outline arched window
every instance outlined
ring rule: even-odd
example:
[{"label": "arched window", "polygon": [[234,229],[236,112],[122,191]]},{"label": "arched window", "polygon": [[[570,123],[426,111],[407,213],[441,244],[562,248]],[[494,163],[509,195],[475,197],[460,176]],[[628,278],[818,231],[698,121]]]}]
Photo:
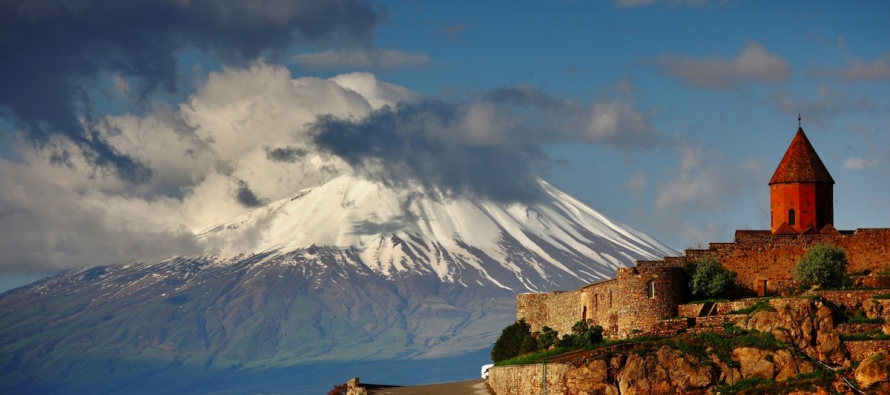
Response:
[{"label": "arched window", "polygon": [[794,209],[789,209],[788,214],[788,224],[791,225],[795,225],[795,214]]},{"label": "arched window", "polygon": [[598,294],[595,294],[594,297],[594,306],[595,310],[598,310]]},{"label": "arched window", "polygon": [[587,316],[587,308],[588,307],[584,306],[582,312],[582,320],[586,320]]},{"label": "arched window", "polygon": [[655,296],[655,282],[651,280],[650,280],[647,285],[648,297],[650,298],[654,298]]},{"label": "arched window", "polygon": [[609,308],[612,308],[612,292],[610,289],[609,294]]}]

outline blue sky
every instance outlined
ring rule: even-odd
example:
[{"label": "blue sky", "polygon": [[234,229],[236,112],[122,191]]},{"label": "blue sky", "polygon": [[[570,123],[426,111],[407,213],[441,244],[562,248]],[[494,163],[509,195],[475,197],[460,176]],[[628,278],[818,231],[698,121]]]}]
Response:
[{"label": "blue sky", "polygon": [[[354,104],[337,86],[347,86],[381,102],[404,100],[412,104],[390,110],[391,119],[434,116],[450,138],[422,136],[424,142],[491,154],[491,160],[520,164],[516,177],[540,176],[609,216],[646,232],[677,249],[732,240],[733,230],[768,228],[768,181],[796,130],[800,113],[804,130],[835,179],[835,225],[841,229],[890,226],[890,5],[880,2],[624,1],[612,2],[530,1],[491,2],[319,1],[316,7],[298,7],[299,2],[159,2],[156,7],[85,0],[17,3],[2,6],[0,51],[6,52],[0,66],[0,198],[0,247],[11,253],[0,260],[0,285],[62,269],[196,252],[195,230],[327,178],[304,169],[343,169],[369,158],[335,158],[325,166],[300,158],[312,156],[312,140],[289,128],[328,113],[348,118],[371,134],[382,117],[361,118],[380,106]],[[504,175],[494,171],[447,187],[478,194],[489,193],[477,186]],[[291,154],[287,168],[263,167],[276,146]],[[298,82],[299,92],[270,93],[289,80]],[[396,151],[389,168],[410,163],[407,152]],[[432,156],[431,168],[448,162]],[[300,94],[317,100],[299,101]],[[414,177],[438,176],[417,172]]]}]

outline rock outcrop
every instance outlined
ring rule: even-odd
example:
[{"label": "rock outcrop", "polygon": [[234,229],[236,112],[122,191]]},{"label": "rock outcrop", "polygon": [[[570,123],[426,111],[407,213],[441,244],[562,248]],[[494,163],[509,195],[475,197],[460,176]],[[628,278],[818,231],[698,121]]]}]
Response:
[{"label": "rock outcrop", "polygon": [[855,372],[856,381],[864,388],[868,388],[877,383],[884,382],[890,385],[890,359],[887,352],[880,352],[864,360],[863,360]]},{"label": "rock outcrop", "polygon": [[[890,394],[890,350],[874,352],[886,346],[882,341],[874,341],[863,347],[861,340],[852,343],[849,351],[840,337],[837,325],[840,312],[828,303],[815,299],[775,299],[761,302],[755,313],[727,316],[726,325],[714,332],[698,331],[660,340],[645,341],[574,354],[560,361],[548,362],[548,381],[563,388],[566,394],[601,394],[616,395],[653,394],[699,394],[732,393],[746,386],[757,386],[758,393],[784,393],[803,394],[853,393],[847,383],[824,365],[833,366],[857,383],[869,394]],[[877,318],[885,318],[890,311],[881,303],[862,303],[863,310]],[[506,377],[505,371],[527,367],[495,367],[492,377]],[[550,371],[565,371],[562,381],[550,376]],[[877,331],[890,332],[890,323],[876,325]],[[521,392],[496,391],[497,395],[525,395]],[[514,379],[522,376],[518,371],[510,376]],[[856,362],[850,357],[858,354]]]}]

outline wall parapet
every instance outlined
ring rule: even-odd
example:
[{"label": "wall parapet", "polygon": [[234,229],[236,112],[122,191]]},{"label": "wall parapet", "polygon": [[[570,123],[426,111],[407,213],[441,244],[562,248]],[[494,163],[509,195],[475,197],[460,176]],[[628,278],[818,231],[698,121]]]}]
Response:
[{"label": "wall parapet", "polygon": [[565,377],[569,369],[568,365],[561,363],[539,363],[541,364],[525,365],[499,366],[492,367],[489,371],[488,385],[496,395],[522,395],[543,393],[554,394],[563,394],[567,393]]}]

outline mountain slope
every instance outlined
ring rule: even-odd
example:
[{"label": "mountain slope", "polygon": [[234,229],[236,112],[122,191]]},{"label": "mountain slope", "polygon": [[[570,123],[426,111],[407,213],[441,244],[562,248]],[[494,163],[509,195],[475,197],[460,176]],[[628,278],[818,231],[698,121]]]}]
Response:
[{"label": "mountain slope", "polygon": [[223,257],[247,252],[266,253],[275,256],[311,246],[334,246],[356,251],[359,262],[379,274],[393,278],[403,275],[434,274],[446,282],[489,284],[519,292],[570,286],[613,277],[616,268],[626,266],[635,260],[658,258],[674,251],[642,233],[609,219],[541,180],[547,198],[528,204],[514,203],[506,204],[484,200],[433,196],[420,187],[390,188],[382,184],[348,176],[342,176],[321,186],[302,191],[294,197],[273,203],[227,223],[207,230],[199,236],[204,242],[221,247]]},{"label": "mountain slope", "polygon": [[[304,377],[299,391],[323,389],[351,374],[386,382],[401,371],[382,368],[410,359],[410,367],[434,366],[441,357],[473,356],[459,365],[478,366],[480,353],[515,316],[515,293],[573,287],[612,276],[616,267],[632,264],[633,259],[650,259],[674,252],[647,236],[610,220],[542,181],[546,198],[530,204],[500,205],[490,201],[430,196],[419,188],[395,188],[352,177],[342,177],[287,199],[269,204],[199,235],[201,240],[221,252],[201,257],[179,257],[162,262],[100,267],[64,273],[0,295],[0,393],[120,393],[293,392],[293,377]],[[363,365],[363,373],[343,370],[361,361],[379,361]],[[472,368],[465,375],[446,379],[468,378],[478,373]]]}]

